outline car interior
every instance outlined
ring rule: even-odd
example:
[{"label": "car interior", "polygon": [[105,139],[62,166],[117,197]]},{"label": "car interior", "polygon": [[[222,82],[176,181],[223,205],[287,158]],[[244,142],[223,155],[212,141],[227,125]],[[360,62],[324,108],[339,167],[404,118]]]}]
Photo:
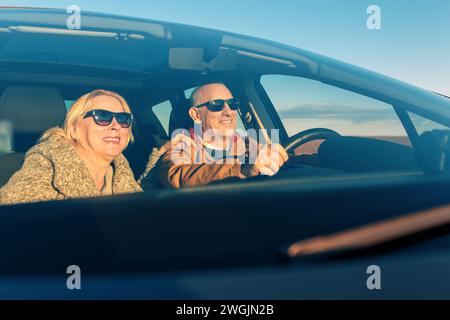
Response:
[{"label": "car interior", "polygon": [[[137,179],[143,171],[150,152],[167,141],[174,129],[190,127],[191,122],[187,113],[188,99],[184,92],[203,83],[218,81],[224,82],[243,103],[239,114],[245,129],[261,127],[255,118],[260,118],[265,129],[280,129],[280,141],[293,155],[298,147],[313,140],[325,140],[313,155],[301,155],[290,162],[288,167],[296,169],[296,174],[345,173],[394,171],[419,171],[413,148],[418,135],[405,117],[401,118],[413,146],[407,146],[390,141],[360,137],[342,136],[338,132],[330,133],[328,128],[318,128],[288,136],[271,100],[258,80],[265,74],[283,74],[314,78],[318,63],[284,48],[277,48],[266,43],[209,30],[182,27],[177,25],[148,23],[144,29],[140,21],[124,21],[114,17],[98,17],[85,23],[95,25],[96,35],[78,33],[73,36],[68,29],[44,28],[35,25],[17,26],[19,18],[11,14],[4,22],[7,32],[1,33],[2,45],[0,52],[0,81],[1,85],[0,118],[12,122],[12,151],[2,155],[2,168],[0,174],[0,185],[4,185],[14,171],[19,168],[25,152],[36,142],[40,134],[48,128],[61,122],[69,102],[89,91],[98,88],[110,89],[123,95],[131,105],[137,123],[133,129],[137,140],[124,152]],[[102,34],[113,22],[116,27],[129,24],[127,34],[116,30],[119,36],[110,38]],[[168,123],[162,123],[153,110],[159,103],[166,103],[163,113],[169,118]],[[352,84],[346,83],[348,90]]]},{"label": "car interior", "polygon": [[[342,136],[325,128],[310,130],[288,137],[279,118],[276,113],[268,96],[257,82],[262,70],[267,69],[267,72],[277,72],[271,62],[250,60],[251,64],[246,61],[241,69],[203,73],[196,71],[176,70],[158,65],[146,74],[144,78],[138,80],[122,79],[114,86],[108,83],[116,80],[104,70],[82,70],[84,75],[71,79],[65,70],[60,70],[49,80],[46,74],[35,72],[27,74],[13,72],[15,67],[8,65],[9,72],[3,72],[2,89],[0,104],[0,118],[11,122],[13,127],[11,152],[1,154],[2,164],[0,175],[0,185],[5,184],[11,175],[19,168],[25,152],[34,145],[42,132],[51,127],[60,124],[68,107],[67,103],[75,100],[84,93],[97,88],[103,88],[117,91],[127,99],[135,115],[136,122],[133,128],[136,140],[124,152],[137,179],[143,171],[150,152],[165,143],[175,129],[191,127],[191,121],[188,115],[189,97],[185,95],[186,90],[208,82],[220,81],[225,83],[243,103],[239,115],[245,128],[259,128],[253,112],[257,107],[258,117],[263,119],[267,129],[279,128],[281,135],[280,139],[291,154],[300,146],[311,141],[319,139],[325,140],[314,155],[301,155],[290,161],[289,168],[296,168],[296,174],[313,175],[319,174],[394,171],[419,171],[412,147],[393,142],[360,137]],[[168,117],[168,124],[162,124],[152,108],[166,102],[164,111]],[[28,81],[10,81],[21,76]],[[57,65],[50,65],[50,69],[57,69]]]},{"label": "car interior", "polygon": [[[16,84],[4,86],[0,102],[0,115],[2,119],[11,121],[13,129],[12,143],[12,152],[1,154],[0,159],[2,163],[0,174],[0,184],[4,185],[12,174],[20,168],[25,152],[35,144],[39,137],[46,129],[62,123],[66,110],[66,105],[65,101],[72,100],[83,93],[79,88],[56,86],[39,86],[35,84]],[[361,172],[394,171],[399,170],[410,171],[419,170],[414,157],[414,152],[412,148],[394,142],[358,137],[343,137],[337,134],[328,137],[324,136],[323,129],[315,132],[310,132],[306,139],[296,137],[298,145],[316,139],[326,139],[317,152],[315,166],[330,169],[323,172]],[[187,113],[189,100],[184,96],[184,90],[174,89],[171,95],[160,98],[170,101],[173,108],[170,112],[169,128],[170,132],[166,132],[152,110],[152,106],[159,104],[149,91],[128,93],[124,90],[113,88],[125,95],[135,115],[136,121],[133,129],[135,136],[135,142],[128,147],[124,152],[137,179],[142,174],[152,148],[158,148],[169,139],[170,133],[179,128],[190,128],[191,122]],[[311,167],[311,162],[302,163],[301,158],[291,162],[291,167],[302,168]]]},{"label": "car interior", "polygon": [[[153,190],[140,194],[17,205],[3,208],[5,214],[0,216],[0,242],[14,240],[15,250],[0,250],[0,272],[29,272],[30,261],[47,257],[33,272],[56,272],[72,260],[83,262],[88,270],[95,272],[154,271],[271,264],[285,262],[284,245],[319,234],[328,233],[450,201],[450,194],[439,191],[450,187],[447,177],[425,175],[416,158],[419,135],[406,114],[408,109],[439,122],[438,106],[428,105],[428,111],[420,108],[414,95],[396,95],[393,84],[368,75],[347,73],[330,64],[321,64],[300,51],[247,37],[205,29],[99,15],[86,16],[85,28],[98,33],[72,33],[56,23],[49,28],[31,16],[27,25],[19,14],[12,11],[2,17],[0,37],[0,119],[12,123],[11,148],[0,153],[0,187],[20,168],[26,152],[47,128],[60,124],[70,103],[88,91],[100,88],[115,91],[125,97],[135,116],[135,141],[124,152],[137,179],[144,171],[150,152],[166,143],[175,129],[190,127],[188,113],[189,97],[185,92],[204,83],[220,81],[226,84],[241,102],[239,116],[245,129],[259,128],[258,118],[266,129],[280,129],[280,142],[293,156],[299,148],[314,140],[324,140],[313,154],[296,156],[274,177],[257,177],[243,181],[230,180],[203,187],[181,190]],[[270,98],[258,80],[265,74],[283,74],[309,78],[381,99],[394,105],[412,145],[365,137],[346,136],[327,128],[316,128],[288,136]],[[28,234],[28,241],[17,240],[16,234]],[[162,106],[162,116],[154,110]],[[205,206],[216,210],[203,210]]]},{"label": "car interior", "polygon": [[[407,103],[400,104],[395,96],[389,97],[408,135],[410,145],[367,137],[344,136],[321,127],[303,131],[289,137],[272,101],[258,79],[264,74],[282,74],[309,78],[388,101],[378,93],[366,92],[354,84],[367,85],[354,76],[345,75],[346,82],[335,80],[343,76],[341,71],[333,69],[287,47],[275,46],[267,42],[212,30],[176,25],[97,15],[88,16],[85,28],[96,32],[95,36],[87,31],[73,31],[54,26],[45,28],[30,15],[27,22],[13,10],[2,12],[4,31],[1,35],[0,66],[0,118],[12,124],[11,150],[1,156],[0,185],[4,185],[12,174],[19,168],[25,152],[34,144],[45,129],[60,123],[70,103],[86,92],[99,88],[116,91],[127,99],[135,115],[136,123],[133,129],[137,140],[124,152],[137,179],[142,174],[150,152],[165,143],[175,129],[191,127],[191,121],[187,113],[188,101],[185,91],[205,83],[219,81],[225,83],[242,102],[239,112],[243,129],[258,128],[263,125],[265,129],[280,129],[280,141],[292,155],[297,154],[283,170],[294,169],[296,175],[316,175],[400,171],[416,174],[420,169],[415,158],[414,148],[419,135],[406,114]],[[312,154],[302,154],[300,146],[315,140],[323,141]],[[164,120],[159,118],[154,109],[164,103]],[[63,13],[57,11],[48,17],[55,19]],[[293,170],[284,176],[294,175]]]}]

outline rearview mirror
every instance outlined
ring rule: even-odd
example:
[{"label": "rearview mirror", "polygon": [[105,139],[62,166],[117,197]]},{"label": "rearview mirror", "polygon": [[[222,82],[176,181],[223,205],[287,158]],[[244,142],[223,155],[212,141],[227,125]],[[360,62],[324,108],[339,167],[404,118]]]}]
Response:
[{"label": "rearview mirror", "polygon": [[169,65],[171,69],[180,70],[198,71],[209,70],[215,71],[228,70],[234,70],[237,66],[237,53],[233,50],[225,48],[220,48],[216,56],[209,62],[205,62],[204,48],[171,48],[169,51]]}]

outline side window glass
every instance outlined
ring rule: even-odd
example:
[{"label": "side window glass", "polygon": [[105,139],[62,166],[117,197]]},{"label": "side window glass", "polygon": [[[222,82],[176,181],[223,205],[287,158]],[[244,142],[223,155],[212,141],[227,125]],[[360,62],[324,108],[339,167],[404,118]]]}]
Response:
[{"label": "side window glass", "polygon": [[161,124],[167,135],[169,131],[169,125],[170,115],[172,110],[172,106],[169,100],[160,103],[152,107],[152,110],[155,115]]},{"label": "side window glass", "polygon": [[76,101],[74,100],[65,100],[64,103],[65,101],[66,110],[68,111],[74,103]]},{"label": "side window glass", "polygon": [[12,144],[13,130],[11,122],[7,120],[0,120],[0,154],[3,153],[8,153],[13,151],[12,148]]},{"label": "side window glass", "polygon": [[184,92],[185,97],[186,99],[190,99],[190,97],[192,93],[197,87],[191,87],[193,88],[186,89]]},{"label": "side window glass", "polygon": [[435,129],[443,129],[447,130],[450,128],[446,126],[438,123],[426,118],[414,113],[407,111],[409,112],[407,112],[416,130],[419,135],[427,131],[431,131]]},{"label": "side window glass", "polygon": [[400,120],[391,105],[375,99],[314,80],[299,77],[283,75],[263,75],[261,79],[261,83],[273,104],[289,136],[311,128],[326,128],[334,130],[343,135],[376,138],[409,144],[409,138]]}]

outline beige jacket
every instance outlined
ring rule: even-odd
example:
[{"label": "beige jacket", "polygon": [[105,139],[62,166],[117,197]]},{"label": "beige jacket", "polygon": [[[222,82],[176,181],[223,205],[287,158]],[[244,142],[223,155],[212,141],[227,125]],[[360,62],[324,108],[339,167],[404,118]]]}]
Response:
[{"label": "beige jacket", "polygon": [[[7,184],[0,189],[0,204],[10,204],[41,201],[89,197],[102,195],[97,189],[88,169],[70,142],[61,137],[53,136],[31,148],[26,154],[22,168],[11,177]],[[135,180],[126,158],[122,154],[112,162],[113,172],[112,193],[117,194],[139,192],[143,190]]]}]

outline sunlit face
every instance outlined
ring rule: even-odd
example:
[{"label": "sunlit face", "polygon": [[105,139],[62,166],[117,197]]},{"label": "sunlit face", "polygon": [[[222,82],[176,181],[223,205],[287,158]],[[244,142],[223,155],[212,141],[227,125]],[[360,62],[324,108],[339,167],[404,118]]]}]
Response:
[{"label": "sunlit face", "polygon": [[[112,123],[106,126],[97,125],[92,117],[87,117],[87,118],[79,120],[75,129],[78,145],[85,154],[108,161],[112,161],[123,151],[126,146],[130,136],[131,128],[122,128],[114,117]],[[105,95],[101,95],[93,98],[91,106],[86,112],[95,109],[101,109],[113,112],[125,112],[119,100],[113,97]]]},{"label": "sunlit face", "polygon": [[[231,108],[226,103],[222,111],[216,112],[209,111],[206,106],[199,108],[190,108],[189,114],[194,121],[202,121],[202,128],[204,132],[211,129],[217,132],[223,136],[233,134],[236,127],[236,111],[229,109]],[[204,86],[198,90],[195,97],[194,106],[213,100],[220,99],[228,100],[234,97],[227,87],[221,84],[210,84]]]}]

